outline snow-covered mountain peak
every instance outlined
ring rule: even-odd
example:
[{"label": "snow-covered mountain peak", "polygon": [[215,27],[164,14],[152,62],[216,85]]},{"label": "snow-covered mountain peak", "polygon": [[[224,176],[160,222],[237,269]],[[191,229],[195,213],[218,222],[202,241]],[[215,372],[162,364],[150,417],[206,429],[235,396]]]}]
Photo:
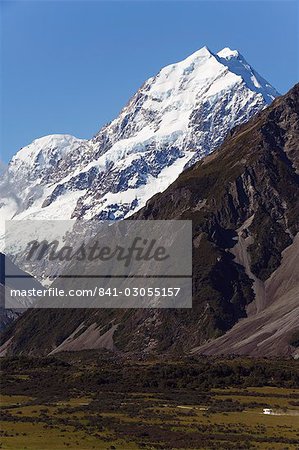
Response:
[{"label": "snow-covered mountain peak", "polygon": [[217,53],[217,54],[219,57],[228,59],[235,58],[239,57],[240,53],[239,54],[238,50],[233,50],[228,47],[226,47]]},{"label": "snow-covered mountain peak", "polygon": [[[176,84],[184,79],[184,81],[191,79],[197,78],[198,82],[206,72],[206,76],[212,75],[220,69],[218,66],[218,62],[214,55],[207,47],[203,47],[192,54],[186,58],[176,63],[167,66],[161,69],[157,75],[151,79],[153,83],[157,83],[157,80],[164,80],[166,79],[175,84]],[[208,62],[208,67],[207,69],[204,67]],[[207,72],[208,68],[209,72]]]},{"label": "snow-covered mountain peak", "polygon": [[274,98],[280,95],[276,89],[272,86],[254,70],[239,51],[231,49],[227,47],[217,53],[219,60],[222,64],[227,66],[230,71],[241,77],[246,84],[249,89],[262,95],[266,103],[269,104],[274,100]]},{"label": "snow-covered mountain peak", "polygon": [[189,62],[193,61],[197,61],[209,58],[213,56],[215,56],[214,55],[207,46],[205,46],[197,50],[178,63],[179,64],[189,63]]},{"label": "snow-covered mountain peak", "polygon": [[121,111],[118,117],[99,131],[91,140],[78,139],[68,135],[50,135],[36,140],[22,149],[13,157],[5,174],[1,192],[6,191],[6,197],[0,206],[0,210],[6,218],[69,218],[73,217],[111,219],[124,218],[144,205],[152,195],[167,188],[185,167],[211,151],[221,143],[231,128],[247,120],[254,114],[269,104],[278,95],[277,91],[250,66],[238,51],[226,48],[215,54],[204,46],[183,60],[162,68],[158,74],[149,78]]},{"label": "snow-covered mountain peak", "polygon": [[204,60],[213,56],[215,55],[209,50],[207,46],[205,46],[197,50],[182,60],[178,61],[175,63],[170,64],[164,67],[159,71],[158,75],[162,73],[166,73],[178,67],[188,66],[190,63],[194,63],[195,62],[199,63]]},{"label": "snow-covered mountain peak", "polygon": [[50,135],[44,136],[34,140],[32,143],[22,148],[12,159],[10,164],[12,165],[16,163],[17,161],[21,161],[27,164],[31,164],[38,161],[36,160],[39,156],[43,159],[40,162],[40,166],[47,162],[53,153],[59,153],[58,156],[65,157],[67,153],[71,152],[73,148],[81,142],[87,142],[82,139],[78,139],[73,136],[64,134],[54,134]]},{"label": "snow-covered mountain peak", "polygon": [[94,141],[102,141],[103,133],[115,136],[117,132],[117,148],[122,140],[130,138],[135,141],[123,142],[124,146],[129,144],[131,148],[130,153],[134,147],[140,148],[139,143],[149,139],[157,141],[161,137],[169,136],[169,139],[177,139],[179,135],[188,131],[192,114],[200,98],[210,98],[239,82],[239,77],[228,70],[226,65],[222,64],[218,57],[211,52],[207,47],[203,47],[182,61],[169,65],[161,69],[157,75],[147,80],[142,87],[120,113],[119,117],[97,134]]},{"label": "snow-covered mountain peak", "polygon": [[40,181],[45,178],[53,177],[51,181],[55,181],[56,177],[55,173],[60,167],[65,169],[68,172],[67,168],[69,160],[74,162],[90,149],[90,143],[86,140],[76,138],[70,135],[54,134],[42,137],[35,140],[30,144],[18,151],[9,164],[8,169],[8,174],[13,173],[19,183],[27,183],[30,179]]}]

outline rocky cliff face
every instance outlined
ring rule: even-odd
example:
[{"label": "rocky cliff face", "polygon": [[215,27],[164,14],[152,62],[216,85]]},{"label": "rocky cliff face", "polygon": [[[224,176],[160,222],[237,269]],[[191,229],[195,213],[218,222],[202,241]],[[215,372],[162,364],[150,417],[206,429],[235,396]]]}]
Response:
[{"label": "rocky cliff face", "polygon": [[259,113],[247,123],[234,129],[219,149],[182,173],[176,181],[164,192],[153,197],[133,218],[150,220],[161,219],[192,219],[193,225],[193,310],[158,310],[44,311],[27,312],[4,336],[3,343],[10,339],[9,352],[24,352],[47,353],[59,350],[108,347],[124,351],[147,353],[158,352],[172,352],[274,354],[290,354],[295,352],[293,335],[298,327],[299,311],[299,283],[296,263],[299,204],[298,146],[299,138],[299,84],[287,94],[275,100],[271,106]]}]

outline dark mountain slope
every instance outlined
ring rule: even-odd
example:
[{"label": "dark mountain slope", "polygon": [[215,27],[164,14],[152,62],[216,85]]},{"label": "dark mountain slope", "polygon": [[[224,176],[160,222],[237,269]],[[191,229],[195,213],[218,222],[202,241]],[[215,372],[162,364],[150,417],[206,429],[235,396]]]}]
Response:
[{"label": "dark mountain slope", "polygon": [[[298,269],[287,261],[294,252],[285,250],[291,246],[299,227],[299,175],[299,85],[296,85],[289,93],[275,100],[272,105],[245,124],[233,130],[219,149],[186,171],[164,192],[155,196],[132,218],[137,219],[192,219],[193,225],[193,310],[152,310],[50,311],[34,311],[24,314],[4,336],[3,342],[11,338],[9,352],[27,352],[46,353],[56,349],[59,344],[59,350],[103,347],[142,352],[165,351],[176,352],[196,350],[213,353],[239,352],[234,340],[245,339],[237,332],[227,344],[216,346],[201,347],[205,342],[219,337],[235,326],[239,330],[255,316],[259,315],[258,327],[265,327],[269,321],[274,324],[274,329],[270,327],[248,346],[240,346],[240,353],[256,354],[256,346],[267,336],[275,335],[277,328],[283,324],[282,332],[267,346],[261,346],[260,354],[277,353],[289,354],[295,350],[289,345],[296,328],[296,309],[299,299],[295,293],[298,288]],[[272,292],[276,283],[270,282],[271,276],[283,287],[278,296]],[[284,266],[289,269],[280,270],[284,249]],[[252,333],[253,328],[244,326],[246,333]],[[290,288],[292,292],[292,299],[288,305]],[[286,321],[286,316],[293,315],[293,320]],[[278,338],[281,345],[275,346]],[[258,325],[253,320],[253,327]]]},{"label": "dark mountain slope", "polygon": [[[5,267],[8,273],[13,273],[18,276],[28,276],[28,274],[20,269],[6,256],[0,252],[0,332],[3,332],[7,326],[19,316],[23,312],[22,307],[25,307],[31,299],[25,298],[27,297],[16,299],[17,303],[10,298],[8,288],[16,289],[21,288],[22,282],[13,278],[5,279]],[[33,287],[37,289],[42,286],[32,277],[28,278],[26,283],[27,287]],[[9,301],[13,301],[14,306],[18,303],[19,309],[12,309],[4,308],[11,302]],[[5,294],[7,297],[5,300]]]}]

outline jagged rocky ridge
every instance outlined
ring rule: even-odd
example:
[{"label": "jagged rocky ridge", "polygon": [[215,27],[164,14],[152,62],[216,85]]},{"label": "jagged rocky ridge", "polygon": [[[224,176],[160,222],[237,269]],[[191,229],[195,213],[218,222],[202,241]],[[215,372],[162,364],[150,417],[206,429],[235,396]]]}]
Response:
[{"label": "jagged rocky ridge", "polygon": [[193,225],[193,310],[100,310],[96,311],[68,310],[27,311],[1,338],[7,352],[14,353],[21,352],[39,354],[61,351],[103,347],[122,351],[148,354],[158,352],[226,353],[260,355],[286,355],[298,353],[294,345],[294,333],[298,332],[299,306],[298,244],[299,182],[299,85],[296,85],[289,93],[275,100],[273,104],[246,123],[234,129],[219,149],[182,173],[166,191],[153,197],[133,218],[138,219],[192,219]]},{"label": "jagged rocky ridge", "polygon": [[177,177],[184,167],[210,152],[222,142],[230,129],[236,125],[247,121],[250,117],[269,104],[279,94],[272,86],[256,73],[240,54],[227,48],[216,54],[204,47],[182,61],[165,67],[155,76],[147,80],[124,108],[116,119],[101,129],[92,140],[84,140],[66,135],[53,135],[40,138],[18,152],[12,159],[0,185],[1,200],[0,209],[2,219],[58,219],[81,218],[122,219],[142,207],[151,196],[166,189]]}]

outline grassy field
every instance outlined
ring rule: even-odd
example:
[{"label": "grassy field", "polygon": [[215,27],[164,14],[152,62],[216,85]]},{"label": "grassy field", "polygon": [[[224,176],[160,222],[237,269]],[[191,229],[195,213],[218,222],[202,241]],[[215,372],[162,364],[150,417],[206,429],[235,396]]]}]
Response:
[{"label": "grassy field", "polygon": [[[1,385],[1,449],[31,450],[96,449],[258,449],[299,449],[299,390],[296,386],[298,364],[292,361],[281,363],[268,362],[267,367],[276,365],[277,376],[284,379],[279,387],[273,377],[268,385],[260,386],[246,385],[253,378],[248,360],[215,361],[187,360],[161,362],[157,361],[126,361],[107,355],[96,355],[87,353],[78,355],[65,354],[52,359],[8,359],[2,361]],[[240,367],[246,367],[245,375],[236,381],[230,373],[230,382],[220,374],[214,377],[220,366],[228,375],[228,366],[240,373]],[[272,408],[277,415],[263,415],[263,408]],[[204,383],[198,374],[205,372]]]}]

